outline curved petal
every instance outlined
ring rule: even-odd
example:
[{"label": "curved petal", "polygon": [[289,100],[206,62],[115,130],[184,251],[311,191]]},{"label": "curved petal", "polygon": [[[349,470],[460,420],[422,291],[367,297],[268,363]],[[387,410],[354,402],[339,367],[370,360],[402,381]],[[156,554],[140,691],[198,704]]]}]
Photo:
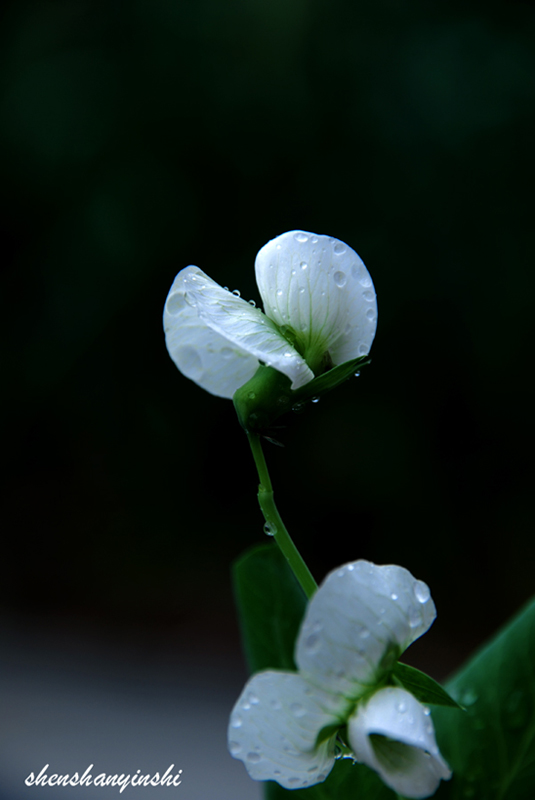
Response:
[{"label": "curved petal", "polygon": [[417,701],[412,694],[400,688],[388,687],[376,692],[365,705],[357,707],[357,711],[350,719],[348,725],[348,736],[357,760],[375,770],[389,787],[408,798],[425,798],[434,794],[441,780],[451,778],[451,771],[439,752],[429,711]]},{"label": "curved petal", "polygon": [[201,321],[236,347],[286,375],[292,382],[292,388],[297,389],[315,377],[305,361],[283,336],[275,324],[260,311],[239,297],[221,287],[198,268],[190,266],[180,272],[175,281],[177,288],[181,285],[187,303],[195,309]]},{"label": "curved petal", "polygon": [[417,580],[404,568],[394,565],[378,566],[363,560],[345,565],[329,574],[309,603],[297,642],[296,651],[296,663],[307,679],[325,690],[357,699],[363,692],[365,687],[375,684],[404,650],[430,627],[436,615],[435,607],[426,584]]},{"label": "curved petal", "polygon": [[179,273],[169,292],[164,309],[164,326],[167,348],[172,359],[180,371],[187,377],[212,394],[231,399],[238,388],[252,378],[258,368],[258,361],[256,357],[237,347],[206,325],[199,317],[195,308],[186,302],[182,279]]},{"label": "curved petal", "polygon": [[303,788],[324,781],[334,764],[334,736],[315,748],[317,735],[324,727],[341,723],[331,714],[324,711],[321,706],[321,693],[317,694],[298,674],[272,671],[267,671],[254,675],[246,685],[232,712],[228,731],[229,749],[233,756],[243,761],[251,777],[256,780],[274,780],[287,789]]},{"label": "curved petal", "polygon": [[268,242],[258,253],[255,264],[256,277],[266,314],[280,326],[290,326],[295,333],[310,364],[328,350],[335,365],[368,353],[374,338],[377,321],[377,304],[372,280],[363,262],[354,250],[335,238],[302,231],[290,231]]}]

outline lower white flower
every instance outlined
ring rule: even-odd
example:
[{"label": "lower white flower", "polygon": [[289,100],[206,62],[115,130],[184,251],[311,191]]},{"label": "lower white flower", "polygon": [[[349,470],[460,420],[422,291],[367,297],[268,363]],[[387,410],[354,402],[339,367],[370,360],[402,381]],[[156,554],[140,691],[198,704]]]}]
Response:
[{"label": "lower white flower", "polygon": [[336,365],[368,354],[375,334],[377,319],[376,297],[371,277],[357,253],[344,243],[332,237],[301,231],[289,231],[268,242],[258,253],[255,264],[256,277],[265,313],[240,298],[239,293],[225,290],[195,266],[186,267],[177,275],[166,300],[164,312],[164,326],[169,354],[183,374],[214,395],[229,398],[255,374],[261,362],[288,376],[294,390],[310,382],[325,366]]},{"label": "lower white flower", "polygon": [[335,762],[335,742],[338,729],[347,725],[347,735],[356,759],[374,769],[389,787],[409,798],[426,798],[435,792],[441,779],[450,779],[451,771],[439,752],[428,709],[405,689],[384,685],[384,679],[401,653],[430,627],[437,613],[426,584],[417,580],[405,569],[394,565],[377,566],[364,560],[345,565],[329,574],[309,603],[296,644],[295,660],[300,672],[265,671],[252,676],[232,712],[229,727],[229,748],[232,755],[242,760],[252,778],[259,780],[274,780],[287,789],[302,788],[324,781]]}]

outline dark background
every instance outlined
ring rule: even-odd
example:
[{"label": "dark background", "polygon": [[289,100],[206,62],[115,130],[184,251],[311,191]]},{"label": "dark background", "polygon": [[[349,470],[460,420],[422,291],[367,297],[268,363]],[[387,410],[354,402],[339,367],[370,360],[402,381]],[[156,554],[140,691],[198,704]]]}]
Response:
[{"label": "dark background", "polygon": [[256,251],[273,236],[297,228],[336,236],[355,248],[370,269],[378,293],[379,323],[371,367],[301,415],[293,415],[281,437],[286,449],[265,445],[281,514],[318,580],[337,564],[359,558],[402,564],[430,584],[440,616],[416,663],[442,678],[524,603],[533,591],[533,225],[535,70],[534,4],[389,0],[176,0],[19,2],[8,3],[1,18],[1,315],[8,352],[3,367],[4,476],[1,506],[5,533],[0,590],[2,615],[20,630],[57,625],[151,648],[176,644],[178,653],[203,648],[215,658],[239,646],[229,578],[230,563],[245,548],[264,539],[253,464],[230,402],[214,398],[181,376],[167,355],[160,321],[164,301],[176,271],[193,262],[219,282],[259,302],[253,268]]}]

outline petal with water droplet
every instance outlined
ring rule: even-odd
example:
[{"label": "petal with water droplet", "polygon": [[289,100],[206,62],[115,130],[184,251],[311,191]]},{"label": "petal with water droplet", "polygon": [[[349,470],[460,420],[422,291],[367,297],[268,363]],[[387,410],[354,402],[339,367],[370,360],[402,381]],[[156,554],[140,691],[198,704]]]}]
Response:
[{"label": "petal with water droplet", "polygon": [[374,769],[391,789],[408,798],[426,798],[433,795],[442,779],[446,780],[451,777],[451,771],[439,752],[432,723],[424,707],[408,692],[400,688],[386,687],[373,694],[367,703],[359,705],[348,723],[348,736],[357,760]]},{"label": "petal with water droplet", "polygon": [[[251,777],[256,780],[274,780],[287,789],[303,788],[323,781],[334,765],[334,736],[316,747],[316,740],[319,732],[328,726],[343,723],[330,711],[326,711],[324,707],[331,699],[320,690],[316,691],[298,674],[272,671],[266,671],[254,675],[246,685],[231,714],[228,735],[230,752],[235,757],[243,761]],[[250,703],[251,693],[258,702]]]},{"label": "petal with water droplet", "polygon": [[327,577],[309,603],[297,642],[296,651],[296,662],[304,677],[328,691],[348,697],[358,698],[366,688],[380,680],[403,651],[429,628],[437,614],[431,597],[424,603],[415,603],[415,586],[420,585],[407,569],[393,565],[378,566],[366,561],[360,560],[333,571]]},{"label": "petal with water droplet", "polygon": [[[203,353],[206,349],[206,327],[226,341],[225,345],[231,351],[248,357],[249,368],[245,370],[245,362],[235,358],[219,365],[228,375],[228,384],[238,388],[250,378],[258,367],[258,361],[262,361],[283,373],[292,381],[292,388],[299,388],[313,378],[313,373],[299,354],[282,335],[275,324],[260,311],[241,298],[225,290],[196,267],[190,266],[181,271],[176,277],[166,302],[164,314],[164,324],[168,348],[179,369],[206,389],[206,383],[194,376],[208,373]],[[182,367],[188,360],[180,357],[181,346],[186,346],[198,352],[200,363],[196,362],[196,370],[190,365],[187,373]],[[228,397],[233,395],[207,389],[213,393]],[[234,366],[238,368],[239,380],[233,373]],[[245,380],[241,380],[243,371],[248,373]],[[188,327],[187,336],[183,335],[184,327]],[[210,359],[210,368],[214,367],[214,359]],[[216,352],[223,348],[218,342]],[[193,324],[197,316],[197,325]]]},{"label": "petal with water droplet", "polygon": [[267,315],[279,325],[287,325],[292,328],[309,364],[314,364],[325,352],[329,352],[334,366],[369,352],[375,333],[377,321],[377,309],[372,281],[366,268],[358,254],[344,243],[331,237],[300,231],[290,231],[268,242],[258,253],[255,265],[257,281]]}]

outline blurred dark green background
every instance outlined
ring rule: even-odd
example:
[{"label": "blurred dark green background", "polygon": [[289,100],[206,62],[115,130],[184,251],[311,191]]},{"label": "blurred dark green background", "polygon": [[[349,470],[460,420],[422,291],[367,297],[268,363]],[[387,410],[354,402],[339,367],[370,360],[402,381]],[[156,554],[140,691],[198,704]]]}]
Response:
[{"label": "blurred dark green background", "polygon": [[282,516],[318,579],[339,563],[360,557],[403,564],[431,585],[440,619],[421,661],[449,670],[533,593],[533,270],[535,66],[535,14],[533,3],[320,0],[99,0],[11,1],[1,14],[1,180],[2,318],[7,355],[3,368],[4,477],[2,515],[6,524],[1,591],[3,612],[21,617],[65,617],[120,631],[142,626],[174,636],[182,628],[236,642],[228,565],[244,548],[263,539],[253,464],[230,402],[212,398],[180,375],[167,355],[160,322],[164,299],[177,270],[193,262],[218,281],[259,302],[252,269],[256,252],[267,240],[294,227],[339,237],[359,252],[373,276],[379,301],[379,325],[370,368],[305,413],[288,420],[283,449],[266,446]]}]

